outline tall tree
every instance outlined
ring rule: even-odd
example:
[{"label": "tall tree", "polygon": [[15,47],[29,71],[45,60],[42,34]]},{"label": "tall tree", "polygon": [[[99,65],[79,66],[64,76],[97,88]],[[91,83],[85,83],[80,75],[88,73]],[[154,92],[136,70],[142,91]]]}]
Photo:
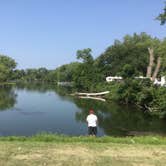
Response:
[{"label": "tall tree", "polygon": [[96,59],[96,63],[101,70],[102,73],[106,76],[108,76],[113,75],[111,76],[119,75],[120,73],[123,69],[124,65],[128,64],[135,68],[136,73],[141,75],[146,76],[147,72],[147,68],[149,61],[148,54],[149,56],[148,47],[153,49],[154,57],[155,59],[157,55],[156,51],[160,44],[160,42],[157,38],[153,38],[145,33],[137,34],[136,33],[131,36],[132,35],[126,35],[123,40],[124,41],[115,40],[114,44],[106,49],[106,51]]},{"label": "tall tree", "polygon": [[74,82],[76,87],[82,89],[86,90],[87,91],[93,91],[93,89],[97,83],[98,83],[102,80],[101,79],[98,68],[97,67],[94,63],[94,60],[91,53],[93,51],[89,48],[81,50],[78,50],[76,54],[77,58],[82,60],[82,63],[81,63],[77,66],[76,71],[74,75]]}]

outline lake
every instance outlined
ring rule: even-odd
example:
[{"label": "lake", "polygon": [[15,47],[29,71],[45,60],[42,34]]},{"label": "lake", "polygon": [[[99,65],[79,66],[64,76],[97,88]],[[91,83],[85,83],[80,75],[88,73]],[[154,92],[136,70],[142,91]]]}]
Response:
[{"label": "lake", "polygon": [[0,135],[3,136],[17,135],[28,136],[43,132],[48,132],[60,134],[71,135],[87,135],[87,130],[86,117],[90,108],[94,109],[97,116],[99,120],[98,132],[98,136],[108,135],[117,136],[139,135],[154,134],[165,135],[166,131],[166,121],[158,119],[157,117],[153,117],[132,106],[126,106],[112,102],[108,102],[98,101],[90,99],[80,99],[69,95],[73,90],[68,88],[56,87],[55,85],[37,84],[31,84],[27,85],[8,86],[0,87]]}]

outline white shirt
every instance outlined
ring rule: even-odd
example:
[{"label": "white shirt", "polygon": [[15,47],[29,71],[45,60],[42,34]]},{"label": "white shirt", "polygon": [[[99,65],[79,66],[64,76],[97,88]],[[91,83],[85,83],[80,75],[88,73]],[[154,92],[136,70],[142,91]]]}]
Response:
[{"label": "white shirt", "polygon": [[88,123],[88,127],[96,127],[97,125],[97,116],[93,114],[89,114],[91,115],[88,115],[86,119]]}]

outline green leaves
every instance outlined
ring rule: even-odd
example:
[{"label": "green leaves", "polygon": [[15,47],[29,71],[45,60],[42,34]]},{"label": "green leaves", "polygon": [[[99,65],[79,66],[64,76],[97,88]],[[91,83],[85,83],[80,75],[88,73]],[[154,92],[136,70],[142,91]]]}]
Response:
[{"label": "green leaves", "polygon": [[13,70],[16,66],[16,62],[11,58],[7,56],[1,55],[0,56],[0,82],[7,81],[11,79],[12,78],[12,74]]},{"label": "green leaves", "polygon": [[158,48],[160,44],[160,40],[156,39],[158,38],[153,38],[145,33],[138,34],[134,33],[133,35],[126,35],[123,40],[122,42],[117,40],[115,40],[114,44],[106,49],[106,51],[100,56],[96,60],[98,65],[102,70],[103,74],[108,75],[114,76],[118,74],[122,71],[124,66],[127,64],[131,65],[134,69],[135,70],[135,74],[146,75],[147,66],[149,61],[148,57],[149,59],[148,47],[152,47],[155,51],[154,53],[157,57],[157,48]]},{"label": "green leaves", "polygon": [[76,54],[77,59],[79,59],[83,60],[84,63],[93,63],[93,58],[91,54],[92,50],[90,48],[86,48],[88,49],[78,50]]},{"label": "green leaves", "polygon": [[122,69],[121,74],[122,77],[125,78],[134,78],[135,75],[136,77],[136,72],[134,67],[133,66],[129,64],[125,64]]},{"label": "green leaves", "polygon": [[165,1],[165,6],[163,10],[164,10],[164,12],[160,14],[159,15],[157,18],[157,20],[159,20],[162,26],[163,25],[166,23],[166,3]]}]

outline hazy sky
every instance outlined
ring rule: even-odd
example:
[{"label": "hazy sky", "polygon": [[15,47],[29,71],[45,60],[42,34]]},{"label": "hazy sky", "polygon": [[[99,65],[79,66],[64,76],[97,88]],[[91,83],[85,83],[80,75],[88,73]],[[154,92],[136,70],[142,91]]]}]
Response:
[{"label": "hazy sky", "polygon": [[164,0],[0,0],[0,54],[5,54],[15,59],[18,64],[18,68],[32,68],[45,67],[49,69],[53,69],[60,65],[76,61],[76,51],[79,49],[88,48],[92,48],[94,57],[96,57],[102,53],[108,46],[112,45],[115,39],[122,39],[127,34],[146,32],[151,35],[161,39],[166,37],[166,25],[160,26],[159,22],[154,19],[160,13],[161,13],[164,6]]}]

